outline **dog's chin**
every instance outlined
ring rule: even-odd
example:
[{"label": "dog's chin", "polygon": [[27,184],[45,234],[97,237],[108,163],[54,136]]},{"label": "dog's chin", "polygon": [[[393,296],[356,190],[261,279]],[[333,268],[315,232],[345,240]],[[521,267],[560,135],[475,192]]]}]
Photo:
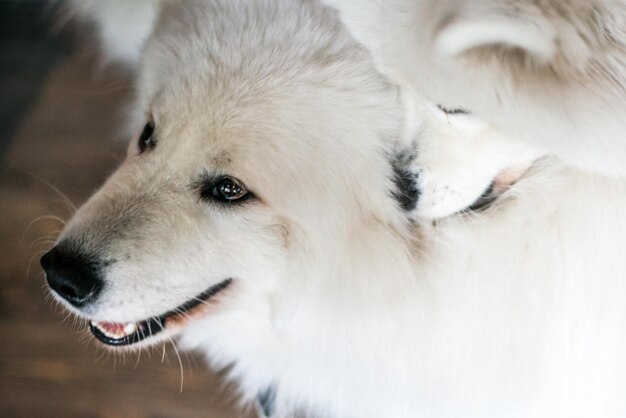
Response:
[{"label": "dog's chin", "polygon": [[89,320],[89,329],[94,337],[103,344],[113,347],[138,347],[150,345],[171,337],[188,322],[207,313],[211,308],[212,299],[230,286],[233,280],[229,278],[212,286],[200,294],[184,303],[159,315],[136,322],[113,322]]}]

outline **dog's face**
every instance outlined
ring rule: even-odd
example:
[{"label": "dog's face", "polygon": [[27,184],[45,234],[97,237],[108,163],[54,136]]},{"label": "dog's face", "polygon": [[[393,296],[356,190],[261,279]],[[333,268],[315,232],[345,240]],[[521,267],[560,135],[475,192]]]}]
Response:
[{"label": "dog's face", "polygon": [[440,105],[426,104],[418,99],[418,105],[421,110],[416,144],[417,148],[414,166],[420,171],[417,182],[421,195],[412,216],[423,219],[436,219],[448,216],[467,209],[474,210],[491,203],[519,179],[536,160],[544,154],[541,150],[512,139],[498,132],[474,115],[462,109],[447,108]]},{"label": "dog's face", "polygon": [[278,62],[264,62],[244,51],[231,62],[212,63],[206,45],[191,35],[179,33],[176,28],[184,18],[194,20],[193,11],[170,13],[146,51],[140,81],[140,104],[147,120],[130,144],[126,161],[81,209],[63,232],[56,247],[42,259],[51,286],[77,314],[90,318],[93,335],[109,345],[125,345],[166,338],[189,318],[215,314],[268,297],[285,281],[299,279],[288,277],[304,252],[317,260],[320,269],[335,243],[345,243],[363,222],[401,222],[401,212],[392,195],[394,184],[386,138],[396,137],[401,117],[396,89],[375,71],[366,53],[344,38],[333,44],[309,45],[309,50],[284,51]]},{"label": "dog's face", "polygon": [[[288,13],[305,14],[287,27],[263,32],[262,39],[236,14],[246,12],[236,8],[215,10],[201,2],[180,2],[186,5],[166,11],[146,49],[139,83],[140,105],[146,121],[130,144],[126,161],[68,224],[55,247],[42,260],[51,287],[73,311],[90,319],[92,333],[105,344],[118,346],[144,344],[168,338],[192,320],[204,321],[236,311],[266,312],[273,296],[304,276],[326,276],[356,242],[386,242],[390,251],[410,240],[411,218],[444,216],[464,208],[480,197],[500,170],[510,165],[515,149],[497,144],[497,157],[487,157],[491,141],[471,142],[478,132],[450,121],[451,111],[422,107],[423,126],[404,168],[398,169],[396,156],[402,152],[403,107],[396,88],[377,72],[368,55],[344,34],[331,17],[313,13],[298,4]],[[213,39],[203,26],[219,13],[235,27]],[[414,184],[406,186],[407,177],[398,182],[398,173],[415,173]],[[399,197],[408,190],[418,189],[409,205]],[[256,20],[262,20],[264,11],[250,6]],[[482,168],[473,168],[477,154]]]}]

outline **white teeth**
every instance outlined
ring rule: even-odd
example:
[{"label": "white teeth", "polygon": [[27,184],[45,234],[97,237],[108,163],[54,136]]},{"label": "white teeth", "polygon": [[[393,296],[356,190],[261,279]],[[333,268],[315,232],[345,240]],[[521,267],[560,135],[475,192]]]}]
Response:
[{"label": "white teeth", "polygon": [[109,337],[117,339],[125,337],[135,333],[138,328],[137,323],[111,323],[107,322],[93,321],[92,324],[96,327],[103,333]]},{"label": "white teeth", "polygon": [[124,333],[127,335],[133,334],[136,331],[137,327],[136,323],[129,323],[125,325],[124,329]]}]

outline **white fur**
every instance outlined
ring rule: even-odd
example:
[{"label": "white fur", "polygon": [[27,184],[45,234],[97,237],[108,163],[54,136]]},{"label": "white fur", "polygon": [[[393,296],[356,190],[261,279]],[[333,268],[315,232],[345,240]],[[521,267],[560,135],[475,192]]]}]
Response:
[{"label": "white fur", "polygon": [[[529,77],[530,94],[502,87],[509,75],[496,73],[491,85],[475,70],[460,76],[454,65],[429,58],[419,65],[408,51],[424,46],[407,42],[417,31],[415,10],[428,6],[422,20],[458,3],[393,2],[336,0],[350,34],[332,11],[313,1],[168,1],[142,55],[139,90],[141,109],[156,120],[156,149],[139,156],[132,145],[126,162],[77,214],[60,238],[78,243],[84,251],[112,261],[106,272],[106,288],[97,303],[77,313],[103,321],[136,321],[171,309],[229,276],[234,285],[217,299],[210,312],[175,332],[184,348],[200,350],[216,368],[231,365],[230,377],[238,383],[243,401],[252,401],[260,390],[276,385],[276,416],[289,416],[296,410],[315,417],[625,417],[626,351],[626,258],[626,182],[622,179],[580,172],[549,156],[539,162],[494,205],[484,211],[425,222],[420,220],[449,214],[469,204],[502,168],[528,165],[548,149],[565,157],[572,141],[572,161],[597,168],[602,154],[618,172],[609,152],[621,153],[623,122],[610,124],[582,100],[564,104],[588,126],[570,141],[563,137],[563,112],[543,116],[536,127],[527,126],[530,115],[546,114],[545,103]],[[192,185],[205,171],[238,176],[259,198],[244,206],[230,207],[200,201]],[[394,185],[390,159],[397,152],[416,146],[415,170],[423,170],[424,196],[413,214],[403,211],[393,197]],[[415,94],[414,80],[431,97],[444,83],[442,97],[477,111],[481,117],[526,140],[518,143],[470,116],[446,116]],[[620,97],[601,82],[584,87],[591,93],[600,91],[608,104]],[[604,133],[588,160],[580,155],[595,128]],[[429,192],[453,189],[442,204]],[[607,2],[598,7],[617,11],[619,6]],[[504,107],[494,106],[493,93],[497,92]],[[385,60],[385,49],[402,64]],[[353,34],[369,49],[363,49],[349,36]]]},{"label": "white fur", "polygon": [[[626,5],[625,0],[525,0],[521,1],[477,0],[323,0],[340,11],[343,20],[354,36],[372,52],[380,70],[399,84],[417,91],[434,103],[467,108],[509,135],[545,149],[579,168],[620,176],[626,174],[626,128],[622,121],[626,116]],[[101,37],[106,56],[136,67],[143,44],[153,29],[157,9],[164,0],[122,1],[71,0],[74,9],[82,16],[94,21]]]},{"label": "white fur", "polygon": [[546,149],[569,163],[581,168],[619,176],[626,174],[626,105],[626,3],[622,0],[525,0],[521,1],[481,0],[324,0],[340,11],[343,20],[357,39],[369,48],[382,71],[401,84],[414,88],[432,102],[469,109],[508,135]]},{"label": "white fur", "polygon": [[522,173],[536,160],[544,155],[543,151],[506,137],[472,115],[461,115],[447,114],[437,107],[414,98],[421,106],[421,121],[418,131],[414,133],[417,156],[413,166],[418,172],[418,181],[421,193],[417,207],[412,213],[416,219],[435,219],[445,217],[471,205],[500,173],[506,170],[515,170]]},{"label": "white fur", "polygon": [[547,61],[553,57],[556,49],[552,32],[550,27],[545,28],[538,28],[530,22],[520,22],[507,16],[485,16],[481,15],[473,18],[468,18],[458,22],[454,21],[442,29],[436,40],[435,49],[440,55],[453,58],[467,51],[487,45],[506,45],[519,48],[527,51],[540,60]]}]

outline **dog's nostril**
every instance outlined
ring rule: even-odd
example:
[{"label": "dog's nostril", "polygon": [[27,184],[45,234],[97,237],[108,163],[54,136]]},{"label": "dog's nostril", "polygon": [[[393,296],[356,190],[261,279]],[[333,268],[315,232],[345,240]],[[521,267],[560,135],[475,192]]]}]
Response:
[{"label": "dog's nostril", "polygon": [[98,267],[98,263],[91,258],[75,251],[68,250],[67,246],[61,244],[52,249],[41,258],[41,264],[46,273],[46,278],[49,286],[53,291],[73,305],[79,307],[93,301],[97,296],[102,287],[102,281],[100,277],[100,271]]}]

